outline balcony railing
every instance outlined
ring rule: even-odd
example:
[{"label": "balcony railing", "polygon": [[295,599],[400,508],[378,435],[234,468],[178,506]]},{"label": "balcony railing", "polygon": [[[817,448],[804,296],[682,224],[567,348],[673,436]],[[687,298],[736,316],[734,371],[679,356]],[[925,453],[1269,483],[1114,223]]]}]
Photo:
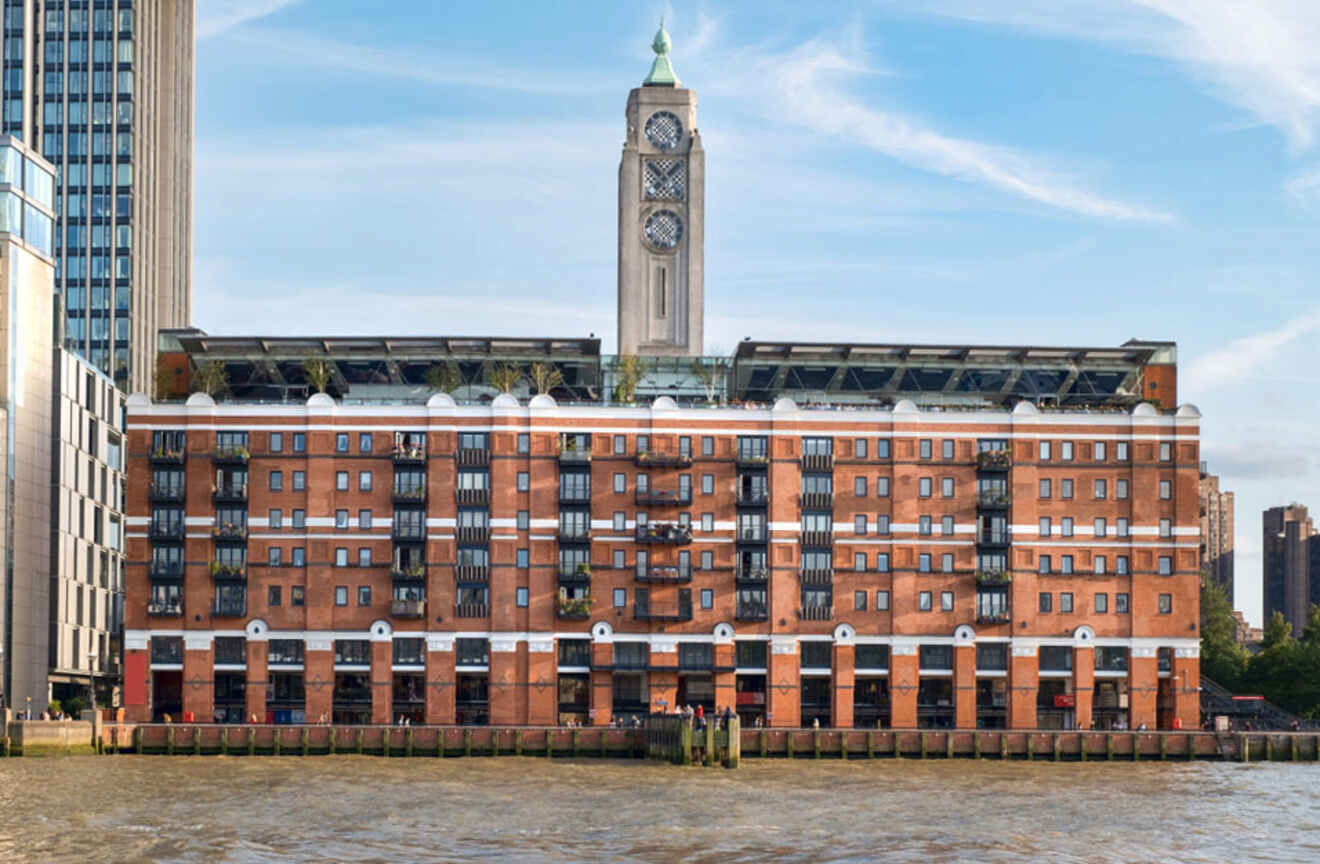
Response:
[{"label": "balcony railing", "polygon": [[185,524],[181,521],[176,522],[153,522],[149,525],[148,536],[153,541],[164,541],[181,542],[185,537]]},{"label": "balcony railing", "polygon": [[231,523],[213,526],[211,533],[213,538],[218,541],[225,542],[239,542],[246,541],[248,537],[248,530],[246,526],[235,525]]},{"label": "balcony railing", "polygon": [[463,582],[487,582],[489,578],[490,569],[488,565],[460,565],[455,565],[455,575],[456,581]]},{"label": "balcony railing", "polygon": [[557,601],[557,616],[562,619],[584,620],[590,617],[591,597],[579,598],[573,598],[559,597]]},{"label": "balcony railing", "polygon": [[1011,623],[1011,615],[1007,612],[1001,613],[977,613],[976,620],[977,624],[998,625],[1007,624]]},{"label": "balcony railing", "polygon": [[180,484],[151,483],[149,490],[148,500],[154,503],[177,503],[185,500],[185,488]]},{"label": "balcony railing", "polygon": [[635,580],[644,583],[686,583],[692,580],[691,565],[649,565],[635,567]]},{"label": "balcony railing", "polygon": [[802,509],[831,509],[833,506],[833,492],[809,492],[800,494],[800,505]]},{"label": "balcony railing", "polygon": [[417,543],[425,542],[426,537],[425,525],[409,522],[403,523],[394,521],[391,528],[391,535],[394,542]]},{"label": "balcony railing", "polygon": [[211,612],[212,616],[225,617],[242,617],[246,615],[246,605],[245,601],[223,601],[215,600],[212,605]]},{"label": "balcony railing", "polygon": [[486,525],[461,525],[457,527],[456,532],[457,542],[465,544],[483,544],[489,542],[490,534],[490,528],[488,524]]},{"label": "balcony railing", "polygon": [[490,496],[489,488],[460,488],[455,491],[457,504],[464,505],[488,505]]},{"label": "balcony railing", "polygon": [[567,527],[561,527],[557,533],[557,539],[560,544],[585,544],[589,543],[591,539],[589,528]]},{"label": "balcony railing", "polygon": [[833,606],[811,605],[802,607],[798,611],[800,620],[815,621],[827,621],[833,619]]},{"label": "balcony railing", "polygon": [[391,603],[391,616],[399,618],[420,618],[425,616],[425,600],[393,600]]},{"label": "balcony railing", "polygon": [[184,573],[184,565],[180,562],[158,562],[152,561],[149,566],[149,578],[153,581],[182,581]]},{"label": "balcony railing", "polygon": [[649,523],[645,525],[637,525],[635,531],[635,541],[644,544],[665,544],[684,545],[692,542],[692,530],[690,525],[682,525],[675,523]]},{"label": "balcony railing", "polygon": [[425,485],[416,485],[418,486],[399,487],[395,487],[392,492],[392,500],[394,504],[409,505],[424,505],[426,501],[427,491]]},{"label": "balcony railing", "polygon": [[749,527],[743,527],[736,529],[736,542],[741,543],[745,543],[762,544],[766,542],[767,536],[767,532],[765,526]]},{"label": "balcony railing", "polygon": [[832,584],[833,569],[823,568],[803,568],[799,574],[801,584],[815,586],[828,586]]},{"label": "balcony railing", "polygon": [[455,609],[455,617],[460,618],[485,618],[489,616],[489,605],[482,603],[467,603],[465,604],[456,604]]},{"label": "balcony railing", "polygon": [[1006,530],[1001,530],[997,531],[978,528],[976,541],[979,545],[988,546],[1007,546],[1011,544],[1010,533]]},{"label": "balcony railing", "polygon": [[560,487],[558,499],[560,503],[569,504],[580,504],[589,505],[591,502],[591,493],[589,489],[575,488],[568,488]]},{"label": "balcony railing", "polygon": [[217,503],[239,503],[248,501],[248,488],[247,483],[241,484],[228,484],[214,487],[212,491],[213,500]]},{"label": "balcony railing", "polygon": [[763,507],[767,505],[769,499],[768,492],[764,490],[747,491],[739,490],[737,497],[737,504],[740,506],[746,506]]},{"label": "balcony railing", "polygon": [[739,582],[752,582],[763,583],[767,580],[768,574],[767,568],[763,567],[740,567],[736,569],[735,576],[735,580]]},{"label": "balcony railing", "polygon": [[736,620],[751,621],[767,621],[769,616],[767,604],[761,603],[750,603],[740,602],[737,603],[735,616]]},{"label": "balcony railing", "polygon": [[184,465],[186,454],[182,448],[178,449],[161,447],[153,449],[149,455],[149,460],[152,465]]},{"label": "balcony railing", "polygon": [[246,465],[249,460],[250,454],[247,448],[243,446],[219,446],[213,449],[211,456],[213,462],[217,464],[231,464]]},{"label": "balcony railing", "polygon": [[1010,507],[1012,502],[1012,496],[1006,492],[988,491],[979,491],[977,497],[977,502],[978,506],[984,509],[1006,509]]},{"label": "balcony railing", "polygon": [[572,446],[561,444],[558,457],[561,464],[581,464],[590,463],[592,456],[591,449],[583,447]]},{"label": "balcony railing", "polygon": [[426,451],[424,447],[418,446],[396,446],[391,453],[392,462],[396,465],[424,465],[426,461]]},{"label": "balcony railing", "polygon": [[490,452],[489,448],[459,448],[456,452],[456,461],[459,466],[468,467],[483,467],[488,465],[490,461]]},{"label": "balcony railing", "polygon": [[182,616],[184,609],[183,600],[179,600],[160,603],[150,602],[147,605],[147,614],[151,617],[165,617]]},{"label": "balcony railing", "polygon": [[978,585],[987,586],[998,586],[1011,584],[1012,578],[1012,574],[1006,570],[998,569],[980,569],[976,571],[976,581]]},{"label": "balcony railing", "polygon": [[391,566],[390,573],[392,580],[396,582],[420,582],[425,580],[426,570],[426,564],[418,563],[420,564],[407,565],[395,564]]},{"label": "balcony railing", "polygon": [[977,468],[982,471],[1006,471],[1010,469],[1012,463],[1011,454],[1006,450],[988,450],[977,453]]},{"label": "balcony railing", "polygon": [[671,607],[657,608],[648,604],[634,604],[634,619],[641,621],[664,622],[682,622],[692,620],[692,605],[688,603]]},{"label": "balcony railing", "polygon": [[801,545],[805,547],[823,547],[828,548],[833,546],[832,531],[808,530],[802,530],[800,539]]},{"label": "balcony railing", "polygon": [[755,452],[739,450],[736,454],[735,460],[737,468],[766,468],[771,462],[768,452]]},{"label": "balcony railing", "polygon": [[801,458],[801,469],[804,471],[833,471],[833,453],[817,453],[815,454],[803,454]]},{"label": "balcony railing", "polygon": [[209,571],[212,578],[219,581],[241,581],[246,579],[246,565],[222,562],[214,559],[209,565]]},{"label": "balcony railing", "polygon": [[652,451],[639,451],[636,455],[634,461],[637,466],[642,467],[673,468],[686,468],[692,466],[692,459],[690,454],[684,454]]},{"label": "balcony railing", "polygon": [[635,491],[635,503],[639,505],[663,507],[672,506],[683,506],[690,505],[692,501],[692,495],[691,490],[669,491],[654,489]]},{"label": "balcony railing", "polygon": [[590,582],[591,578],[591,570],[589,566],[585,564],[580,564],[574,567],[560,567],[558,570],[558,578],[559,582],[569,584],[586,584]]}]

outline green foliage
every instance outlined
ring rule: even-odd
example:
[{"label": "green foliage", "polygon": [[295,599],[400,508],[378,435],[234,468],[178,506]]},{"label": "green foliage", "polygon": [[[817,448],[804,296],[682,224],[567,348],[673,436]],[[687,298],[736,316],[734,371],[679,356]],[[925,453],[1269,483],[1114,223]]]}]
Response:
[{"label": "green foliage", "polygon": [[332,374],[332,369],[329,363],[323,358],[308,358],[303,361],[302,366],[309,382],[317,393],[325,393]]},{"label": "green foliage", "polygon": [[516,388],[523,378],[523,372],[517,363],[501,362],[487,367],[485,374],[486,383],[497,390],[502,394],[509,394]]},{"label": "green foliage", "polygon": [[537,394],[549,394],[554,388],[563,386],[564,382],[563,374],[556,365],[550,362],[540,361],[532,363],[529,369],[529,376]]},{"label": "green foliage", "polygon": [[457,365],[452,361],[433,364],[426,372],[426,385],[431,391],[450,393],[463,384],[462,375]]},{"label": "green foliage", "polygon": [[192,380],[194,392],[202,392],[213,398],[229,389],[228,373],[224,363],[218,360],[211,360],[198,366]]},{"label": "green foliage", "polygon": [[1220,585],[1208,579],[1202,581],[1201,598],[1201,671],[1208,677],[1230,690],[1237,690],[1242,685],[1249,655],[1245,648],[1236,642],[1236,623],[1231,605],[1226,593]]},{"label": "green foliage", "polygon": [[614,402],[622,404],[630,404],[634,401],[636,388],[642,377],[642,368],[640,358],[635,354],[620,355],[617,370],[617,381],[614,393]]}]

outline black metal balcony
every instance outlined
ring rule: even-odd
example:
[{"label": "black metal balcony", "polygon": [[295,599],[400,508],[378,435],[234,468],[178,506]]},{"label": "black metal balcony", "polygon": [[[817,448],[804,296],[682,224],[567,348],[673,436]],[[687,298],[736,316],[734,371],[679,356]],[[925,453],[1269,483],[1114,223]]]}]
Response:
[{"label": "black metal balcony", "polygon": [[989,625],[1002,625],[1011,623],[1011,614],[1007,612],[1001,613],[991,613],[977,614],[975,623]]},{"label": "black metal balcony", "polygon": [[422,618],[425,614],[425,600],[396,600],[391,601],[391,616],[398,618]]},{"label": "black metal balcony", "polygon": [[1012,581],[1012,574],[1006,570],[998,569],[977,569],[975,576],[978,586],[1008,586]]},{"label": "black metal balcony", "polygon": [[801,607],[798,611],[799,619],[809,621],[830,621],[833,617],[833,607],[821,605],[811,605]]},{"label": "black metal balcony", "polygon": [[414,486],[396,487],[392,489],[392,502],[397,505],[403,505],[424,506],[427,499],[427,491],[425,485],[418,485]]},{"label": "black metal balcony", "polygon": [[692,620],[692,607],[690,603],[659,608],[649,604],[634,604],[634,620],[671,623],[683,622]]},{"label": "black metal balcony", "polygon": [[1012,463],[1011,454],[1006,450],[988,450],[977,453],[977,469],[984,473],[1001,473],[1010,470]]},{"label": "black metal balcony", "polygon": [[455,491],[456,497],[456,503],[460,505],[488,505],[490,496],[489,488],[474,488],[464,489],[460,488]]},{"label": "black metal balcony", "polygon": [[808,547],[831,548],[833,545],[833,540],[832,531],[806,530],[802,530],[800,540],[801,546]]},{"label": "black metal balcony", "polygon": [[590,530],[587,528],[565,527],[561,527],[556,534],[558,543],[562,545],[578,545],[589,544],[591,540]]},{"label": "black metal balcony", "polygon": [[219,617],[244,617],[246,614],[246,601],[218,600],[214,600],[211,609],[212,616]]},{"label": "black metal balcony", "polygon": [[976,541],[978,545],[985,547],[1006,547],[1010,545],[1011,539],[1009,532],[1006,530],[1001,530],[997,531],[978,528]]},{"label": "black metal balcony", "polygon": [[209,565],[209,571],[212,578],[217,581],[246,581],[246,565],[222,562],[214,559]]},{"label": "black metal balcony", "polygon": [[490,528],[488,524],[486,525],[461,525],[456,528],[456,538],[458,543],[467,544],[484,544],[489,542],[490,534]]},{"label": "black metal balcony", "polygon": [[591,462],[592,456],[591,449],[584,447],[570,446],[561,444],[558,456],[560,464],[587,464]]},{"label": "black metal balcony", "polygon": [[1010,508],[1012,503],[1012,495],[1006,492],[988,491],[983,491],[978,492],[977,499],[977,504],[980,509],[985,510],[1006,510]]},{"label": "black metal balcony", "polygon": [[581,488],[567,488],[561,487],[559,491],[558,498],[559,502],[563,504],[589,506],[592,498],[590,490]]},{"label": "black metal balcony", "polygon": [[243,446],[218,446],[212,450],[211,457],[214,464],[221,465],[246,465],[249,460],[250,454],[247,448]]},{"label": "black metal balcony", "polygon": [[635,542],[643,544],[660,545],[684,545],[692,543],[692,530],[690,525],[682,525],[675,523],[649,523],[645,525],[637,525],[635,531]]},{"label": "black metal balcony", "polygon": [[214,503],[242,503],[248,501],[248,487],[246,483],[239,484],[226,484],[213,488],[212,496]]},{"label": "black metal balcony", "polygon": [[556,612],[558,618],[570,620],[585,620],[590,617],[591,597],[579,598],[573,598],[561,597],[557,599]]},{"label": "black metal balcony", "polygon": [[180,520],[175,522],[151,522],[148,531],[148,538],[154,542],[170,542],[174,543],[181,542],[185,539],[185,523]]},{"label": "black metal balcony", "polygon": [[769,617],[768,608],[765,603],[754,603],[740,602],[736,604],[735,620],[752,621],[767,621]]},{"label": "black metal balcony", "polygon": [[235,525],[231,523],[213,526],[211,532],[213,539],[219,543],[231,544],[236,543],[245,543],[248,537],[248,529],[244,526]]},{"label": "black metal balcony", "polygon": [[184,572],[184,565],[180,562],[158,562],[154,561],[149,564],[149,579],[154,582],[179,582],[183,580]]},{"label": "black metal balcony", "polygon": [[152,465],[181,465],[185,464],[186,454],[185,450],[181,448],[177,449],[163,447],[152,450],[149,455],[149,460]]},{"label": "black metal balcony", "polygon": [[425,447],[415,446],[396,446],[391,453],[392,462],[396,465],[425,465],[427,460]]},{"label": "black metal balcony", "polygon": [[562,584],[589,584],[591,579],[591,568],[585,564],[580,564],[575,567],[560,567],[558,570],[558,581]]},{"label": "black metal balcony", "polygon": [[687,583],[692,580],[691,565],[648,565],[635,567],[635,581],[643,583],[661,583],[672,584]]},{"label": "black metal balcony", "polygon": [[692,466],[692,459],[690,454],[683,454],[653,451],[638,451],[633,460],[638,467],[665,468],[687,468]]},{"label": "black metal balcony", "polygon": [[460,618],[484,618],[489,617],[489,605],[476,603],[455,604],[455,617]]},{"label": "black metal balcony", "polygon": [[833,470],[833,453],[816,453],[814,454],[803,454],[801,457],[801,471],[819,471],[824,472]]},{"label": "black metal balcony", "polygon": [[416,522],[401,522],[397,521],[392,523],[391,535],[394,542],[412,544],[423,543],[426,539],[426,531],[425,526]]},{"label": "black metal balcony", "polygon": [[805,510],[812,509],[833,509],[833,492],[809,492],[800,494],[800,507]]},{"label": "black metal balcony", "polygon": [[736,534],[735,541],[740,544],[764,544],[767,540],[767,531],[764,526],[750,527],[744,526],[736,530]]},{"label": "black metal balcony", "polygon": [[456,450],[455,457],[458,465],[462,467],[484,467],[490,464],[490,448],[460,448]]},{"label": "black metal balcony", "polygon": [[153,503],[182,503],[185,499],[185,490],[182,484],[165,484],[151,483],[149,489],[148,500]]},{"label": "black metal balcony", "polygon": [[150,601],[147,605],[147,615],[150,617],[172,617],[184,615],[184,605],[182,599],[158,603]]},{"label": "black metal balcony", "polygon": [[654,489],[637,490],[634,497],[636,505],[660,507],[686,506],[692,503],[692,494],[690,489],[681,491],[669,491]]},{"label": "black metal balcony", "polygon": [[739,566],[735,572],[735,581],[742,583],[766,583],[768,576],[768,570],[764,567],[745,567]]},{"label": "black metal balcony", "polygon": [[415,582],[419,583],[425,581],[426,573],[426,564],[419,563],[410,565],[395,564],[391,566],[390,573],[391,577],[394,582],[401,582],[408,583]]},{"label": "black metal balcony", "polygon": [[769,499],[768,492],[764,490],[750,491],[745,491],[739,490],[736,502],[738,506],[747,507],[755,507],[762,508],[768,505]]},{"label": "black metal balcony", "polygon": [[485,582],[489,581],[490,569],[488,565],[461,565],[455,565],[455,578],[457,582]]},{"label": "black metal balcony", "polygon": [[833,570],[824,568],[812,569],[808,568],[800,570],[799,575],[801,584],[813,586],[830,586],[832,582]]},{"label": "black metal balcony", "polygon": [[768,467],[771,461],[768,452],[752,451],[746,451],[740,450],[736,452],[735,461],[736,466],[740,469],[764,469]]}]

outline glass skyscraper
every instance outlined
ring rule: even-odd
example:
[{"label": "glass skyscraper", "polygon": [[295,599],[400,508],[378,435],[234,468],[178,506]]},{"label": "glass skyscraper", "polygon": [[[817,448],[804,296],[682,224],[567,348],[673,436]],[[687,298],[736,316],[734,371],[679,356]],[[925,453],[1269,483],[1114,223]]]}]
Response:
[{"label": "glass skyscraper", "polygon": [[56,285],[63,305],[63,341],[127,391],[150,392],[154,378],[157,329],[188,325],[191,302],[191,171],[193,118],[194,0],[3,0],[3,96],[0,131],[20,137],[57,167]]}]

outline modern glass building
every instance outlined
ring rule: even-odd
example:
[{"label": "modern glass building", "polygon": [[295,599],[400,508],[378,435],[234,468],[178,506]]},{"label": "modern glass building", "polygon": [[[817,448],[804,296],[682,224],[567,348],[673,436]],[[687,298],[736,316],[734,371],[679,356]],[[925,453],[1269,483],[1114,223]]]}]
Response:
[{"label": "modern glass building", "polygon": [[156,329],[186,324],[190,315],[194,1],[183,0],[3,0],[3,87],[0,130],[28,143],[58,168],[54,245],[56,284],[63,306],[63,342],[126,390],[146,390],[153,385]]}]

